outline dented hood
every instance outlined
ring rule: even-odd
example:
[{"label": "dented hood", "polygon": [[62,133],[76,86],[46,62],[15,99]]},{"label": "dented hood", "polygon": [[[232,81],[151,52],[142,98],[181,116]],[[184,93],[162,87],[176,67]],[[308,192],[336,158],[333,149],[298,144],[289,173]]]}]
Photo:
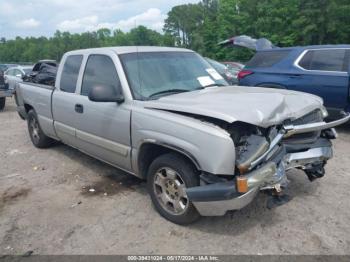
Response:
[{"label": "dented hood", "polygon": [[267,127],[278,124],[287,119],[296,119],[316,109],[323,107],[323,102],[321,98],[313,95],[294,91],[253,87],[248,87],[229,86],[225,87],[213,87],[191,92],[177,94],[164,97],[157,100],[145,101],[144,104],[145,108],[157,109],[175,112],[180,112],[206,116],[222,120],[231,123],[238,121],[244,122],[263,127]]}]

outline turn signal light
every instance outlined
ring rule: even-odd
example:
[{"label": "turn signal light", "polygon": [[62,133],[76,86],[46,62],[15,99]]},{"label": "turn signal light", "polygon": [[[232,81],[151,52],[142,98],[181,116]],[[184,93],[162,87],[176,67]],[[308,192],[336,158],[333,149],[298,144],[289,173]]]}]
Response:
[{"label": "turn signal light", "polygon": [[240,193],[244,193],[248,192],[248,183],[247,178],[246,178],[242,176],[238,176],[236,180],[237,190]]}]

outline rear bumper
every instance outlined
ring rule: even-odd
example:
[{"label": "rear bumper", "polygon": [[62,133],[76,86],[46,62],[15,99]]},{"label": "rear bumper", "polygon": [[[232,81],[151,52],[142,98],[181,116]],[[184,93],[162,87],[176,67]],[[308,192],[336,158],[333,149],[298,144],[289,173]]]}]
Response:
[{"label": "rear bumper", "polygon": [[321,143],[320,147],[308,148],[310,149],[300,152],[288,153],[285,149],[282,159],[276,160],[278,161],[271,160],[257,169],[245,175],[248,179],[248,192],[243,194],[237,192],[235,181],[225,182],[206,185],[187,189],[187,195],[202,216],[221,216],[230,210],[237,210],[249,205],[260,190],[271,189],[279,187],[287,182],[286,170],[297,167],[305,169],[324,162],[333,157],[332,147],[330,141],[323,139],[329,143]]},{"label": "rear bumper", "polygon": [[14,90],[1,90],[0,88],[0,97],[11,97],[13,94]]}]

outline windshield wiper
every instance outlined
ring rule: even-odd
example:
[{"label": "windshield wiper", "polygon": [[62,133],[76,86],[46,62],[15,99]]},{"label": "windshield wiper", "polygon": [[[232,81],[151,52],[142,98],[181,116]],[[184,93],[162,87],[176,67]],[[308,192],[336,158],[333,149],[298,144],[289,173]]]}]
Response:
[{"label": "windshield wiper", "polygon": [[158,95],[170,93],[175,93],[188,92],[192,90],[182,89],[168,89],[170,90],[165,90],[154,93],[148,97],[151,97],[158,96]]},{"label": "windshield wiper", "polygon": [[224,84],[219,84],[221,83],[218,84],[214,83],[212,84],[211,84],[204,86],[197,87],[195,90],[199,90],[204,89],[209,87],[220,86],[218,87],[224,86],[228,86]]}]

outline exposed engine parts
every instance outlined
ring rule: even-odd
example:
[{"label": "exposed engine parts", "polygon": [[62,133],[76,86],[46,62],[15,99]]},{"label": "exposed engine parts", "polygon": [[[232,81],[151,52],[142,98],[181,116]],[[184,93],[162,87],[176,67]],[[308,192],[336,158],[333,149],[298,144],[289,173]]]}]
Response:
[{"label": "exposed engine parts", "polygon": [[246,173],[249,169],[251,163],[265,152],[269,147],[269,143],[265,137],[256,135],[252,135],[248,137],[242,137],[237,147],[236,153],[237,155],[236,159],[236,163],[237,167],[241,174],[242,174]]}]

